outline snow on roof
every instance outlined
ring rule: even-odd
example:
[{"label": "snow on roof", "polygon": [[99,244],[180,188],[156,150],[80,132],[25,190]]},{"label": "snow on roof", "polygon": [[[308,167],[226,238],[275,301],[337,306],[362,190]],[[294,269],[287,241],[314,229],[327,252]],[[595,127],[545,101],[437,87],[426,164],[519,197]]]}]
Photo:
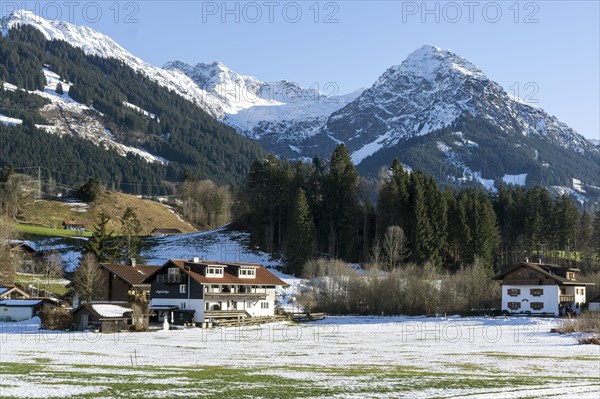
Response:
[{"label": "snow on roof", "polygon": [[91,305],[94,311],[96,311],[100,316],[107,317],[123,317],[125,312],[131,312],[133,309],[117,305],[107,304],[95,304]]},{"label": "snow on roof", "polygon": [[4,294],[4,293],[10,289],[11,288],[5,287],[0,287],[0,295]]},{"label": "snow on roof", "polygon": [[0,306],[35,306],[43,302],[43,299],[31,299],[27,300],[21,299],[6,299],[4,300],[0,300]]}]

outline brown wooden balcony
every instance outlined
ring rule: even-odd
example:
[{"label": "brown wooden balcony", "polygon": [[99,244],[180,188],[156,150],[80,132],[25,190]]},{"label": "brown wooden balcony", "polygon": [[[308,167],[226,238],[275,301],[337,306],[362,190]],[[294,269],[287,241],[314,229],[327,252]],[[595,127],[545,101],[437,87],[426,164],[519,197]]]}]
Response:
[{"label": "brown wooden balcony", "polygon": [[575,300],[575,296],[573,295],[559,295],[559,302],[574,302]]},{"label": "brown wooden balcony", "polygon": [[225,301],[229,300],[242,301],[250,301],[254,302],[260,300],[266,300],[267,294],[265,293],[236,293],[226,292],[216,293],[208,292],[204,294],[205,300],[210,301]]}]

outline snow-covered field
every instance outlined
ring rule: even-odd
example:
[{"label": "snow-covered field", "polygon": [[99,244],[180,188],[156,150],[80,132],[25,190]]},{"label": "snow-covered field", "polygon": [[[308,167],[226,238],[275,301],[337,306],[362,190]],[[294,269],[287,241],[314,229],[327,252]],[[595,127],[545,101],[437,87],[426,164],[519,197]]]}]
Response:
[{"label": "snow-covered field", "polygon": [[206,330],[192,329],[140,333],[98,334],[89,332],[59,333],[37,331],[35,323],[0,324],[0,397],[63,397],[77,395],[92,397],[244,397],[428,398],[432,397],[513,398],[535,397],[598,398],[600,394],[600,346],[576,345],[575,337],[552,334],[548,330],[558,322],[554,319],[526,318],[423,318],[400,317],[329,317],[321,322],[299,325],[281,323],[250,327]]}]

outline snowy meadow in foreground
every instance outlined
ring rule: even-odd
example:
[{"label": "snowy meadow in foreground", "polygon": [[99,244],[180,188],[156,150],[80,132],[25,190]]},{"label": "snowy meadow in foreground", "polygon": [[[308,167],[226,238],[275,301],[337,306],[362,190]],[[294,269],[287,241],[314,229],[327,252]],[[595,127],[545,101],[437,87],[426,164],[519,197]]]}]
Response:
[{"label": "snowy meadow in foreground", "polygon": [[0,378],[0,394],[3,398],[22,397],[205,397],[243,397],[288,398],[321,397],[354,398],[371,397],[442,398],[467,396],[477,398],[519,398],[532,397],[597,398],[600,394],[600,346],[577,345],[575,337],[549,333],[558,320],[534,318],[425,318],[403,317],[330,317],[320,322],[301,325],[282,323],[248,327],[206,330],[192,329],[139,333],[97,334],[90,332],[56,333],[36,330],[35,322],[17,324],[1,323]]}]

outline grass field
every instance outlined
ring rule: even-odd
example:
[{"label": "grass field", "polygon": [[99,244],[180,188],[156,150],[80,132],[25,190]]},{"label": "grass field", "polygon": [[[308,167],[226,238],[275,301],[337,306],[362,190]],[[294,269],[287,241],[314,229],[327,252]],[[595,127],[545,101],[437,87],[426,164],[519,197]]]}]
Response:
[{"label": "grass field", "polygon": [[37,225],[19,223],[14,225],[15,229],[19,232],[25,234],[56,237],[91,237],[92,233],[87,231],[85,232],[55,228]]},{"label": "grass field", "polygon": [[83,222],[88,230],[92,230],[93,226],[98,223],[98,214],[105,211],[111,218],[108,225],[109,230],[117,231],[121,228],[119,219],[123,214],[126,208],[130,207],[134,209],[142,227],[141,235],[148,235],[155,228],[176,228],[185,233],[196,232],[193,227],[181,219],[166,206],[154,201],[144,200],[132,195],[107,191],[98,200],[89,204],[85,203],[44,200],[36,200],[24,206],[22,217],[23,224],[16,227],[24,233],[64,237],[78,236],[77,232],[68,232],[63,229],[63,220],[70,220]]},{"label": "grass field", "polygon": [[[33,275],[25,273],[17,273],[15,281],[22,286],[32,285],[41,289],[45,289],[45,284],[43,279],[37,278]],[[58,296],[61,296],[68,292],[69,289],[64,286],[66,284],[52,283],[48,285],[48,291],[52,292]]]},{"label": "grass field", "polygon": [[135,398],[184,397],[207,398],[476,398],[597,398],[600,393],[600,347],[577,345],[575,337],[548,333],[550,328],[558,323],[555,319],[416,318],[331,317],[319,323],[299,325],[283,323],[250,327],[207,330],[191,329],[137,333],[106,334],[37,332],[34,327],[0,326],[2,353],[0,364],[0,394],[3,398],[106,397]]}]

